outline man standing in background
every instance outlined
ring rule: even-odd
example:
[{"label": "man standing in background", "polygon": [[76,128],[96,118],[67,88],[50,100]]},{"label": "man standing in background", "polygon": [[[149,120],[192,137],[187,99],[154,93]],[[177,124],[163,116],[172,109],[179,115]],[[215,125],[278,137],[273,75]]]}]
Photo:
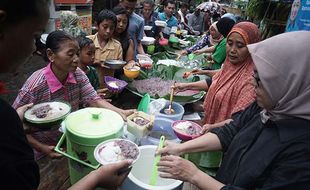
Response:
[{"label": "man standing in background", "polygon": [[129,24],[128,31],[131,36],[133,39],[135,47],[135,55],[136,57],[137,53],[141,54],[145,54],[142,46],[141,41],[143,37],[144,33],[144,19],[135,13],[134,12],[137,2],[137,0],[121,0],[120,3],[120,5],[126,9],[129,17]]}]

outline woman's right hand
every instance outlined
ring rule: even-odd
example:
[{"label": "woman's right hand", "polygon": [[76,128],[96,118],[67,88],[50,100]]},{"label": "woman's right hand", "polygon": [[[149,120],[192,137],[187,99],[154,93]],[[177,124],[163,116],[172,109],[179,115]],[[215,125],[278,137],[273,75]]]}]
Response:
[{"label": "woman's right hand", "polygon": [[56,152],[55,153],[54,147],[55,149],[55,146],[43,145],[42,146],[40,149],[41,152],[48,155],[49,157],[53,159],[60,158],[62,157],[62,155]]},{"label": "woman's right hand", "polygon": [[173,87],[176,93],[180,91],[184,91],[188,89],[189,87],[187,83],[175,83]]},{"label": "woman's right hand", "polygon": [[156,151],[156,155],[176,155],[178,156],[182,154],[180,147],[180,144],[169,141],[165,141],[164,146],[163,148],[159,149]]},{"label": "woman's right hand", "polygon": [[198,75],[203,74],[203,71],[198,69],[195,69],[190,72],[194,75]]},{"label": "woman's right hand", "polygon": [[187,51],[186,50],[182,50],[180,54],[182,55],[180,56],[184,56],[187,55]]},{"label": "woman's right hand", "polygon": [[203,50],[197,50],[193,51],[194,54],[198,55],[204,53]]}]

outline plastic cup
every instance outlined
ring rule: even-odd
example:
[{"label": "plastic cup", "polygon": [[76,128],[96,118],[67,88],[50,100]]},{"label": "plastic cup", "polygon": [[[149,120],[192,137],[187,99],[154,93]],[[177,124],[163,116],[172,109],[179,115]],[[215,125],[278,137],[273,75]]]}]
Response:
[{"label": "plastic cup", "polygon": [[155,49],[155,45],[148,45],[147,48],[147,53],[149,54],[153,54]]}]

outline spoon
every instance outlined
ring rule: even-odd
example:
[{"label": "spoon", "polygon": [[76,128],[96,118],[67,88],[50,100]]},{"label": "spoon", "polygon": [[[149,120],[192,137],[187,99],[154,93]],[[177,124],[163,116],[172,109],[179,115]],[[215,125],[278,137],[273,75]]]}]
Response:
[{"label": "spoon", "polygon": [[[156,157],[155,155],[155,158],[153,166],[150,180],[149,185],[155,186],[157,182],[158,174],[158,167],[157,165],[160,160],[161,155],[157,155]],[[158,144],[158,149],[164,148],[163,147],[165,139],[165,136],[162,135],[160,138],[159,145]]]},{"label": "spoon", "polygon": [[174,114],[175,111],[172,109],[172,103],[174,91],[174,87],[171,87],[170,100],[168,109],[166,109],[165,108],[164,113],[168,115]]}]

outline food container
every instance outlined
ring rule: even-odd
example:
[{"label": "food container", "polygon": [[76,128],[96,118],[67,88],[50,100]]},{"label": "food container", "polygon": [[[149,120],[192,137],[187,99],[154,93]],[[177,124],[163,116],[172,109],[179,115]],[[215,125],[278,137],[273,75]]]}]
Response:
[{"label": "food container", "polygon": [[176,37],[170,36],[169,38],[169,42],[174,43],[179,43],[179,39]]},{"label": "food container", "polygon": [[152,29],[152,26],[149,26],[145,25],[144,28],[145,31],[148,31]]},{"label": "food container", "polygon": [[85,108],[74,112],[68,115],[65,121],[65,134],[62,136],[55,149],[58,152],[69,158],[68,160],[69,164],[70,181],[72,185],[93,170],[97,169],[100,165],[96,160],[94,156],[94,150],[97,145],[106,140],[117,138],[120,138],[123,134],[123,130],[124,122],[121,116],[117,113],[113,111],[107,109],[99,108]]},{"label": "food container", "polygon": [[194,122],[190,121],[182,120],[177,120],[179,121],[175,121],[172,125],[173,130],[175,134],[176,134],[178,138],[184,141],[186,141],[191,140],[200,136],[201,136],[200,132],[201,132],[202,128],[201,126]]},{"label": "food container", "polygon": [[111,139],[106,141],[105,141],[96,146],[95,150],[94,151],[94,156],[95,158],[100,164],[105,165],[119,162],[123,160],[128,159],[133,160],[132,164],[134,164],[139,157],[140,156],[140,152],[137,145],[133,142],[125,139]]},{"label": "food container", "polygon": [[127,117],[127,131],[136,136],[140,138],[147,135],[150,130],[152,130],[153,125],[154,121],[154,116],[149,115],[141,111],[139,111]]},{"label": "food container", "polygon": [[128,84],[128,83],[122,80],[117,79],[113,77],[107,76],[105,76],[104,79],[108,89],[113,92],[118,93],[122,91]]},{"label": "food container", "polygon": [[155,23],[155,25],[159,27],[163,27],[163,28],[167,26],[167,23],[164,21],[156,20]]},{"label": "food container", "polygon": [[168,45],[168,40],[164,38],[163,38],[159,40],[159,44],[162,46],[164,46]]},{"label": "food container", "polygon": [[183,30],[182,28],[181,33],[181,35],[184,36],[188,35],[188,31],[187,30]]},{"label": "food container", "polygon": [[108,60],[104,61],[104,66],[106,66],[110,68],[111,69],[119,69],[123,68],[124,65],[126,65],[126,62],[121,60]]},{"label": "food container", "polygon": [[151,37],[144,36],[141,41],[141,44],[144,45],[149,45],[154,44],[155,40],[155,38]]},{"label": "food container", "polygon": [[184,107],[180,104],[176,102],[172,102],[172,109],[174,110],[174,114],[168,114],[164,113],[164,110],[168,108],[169,106],[167,103],[166,106],[157,114],[156,115],[156,116],[170,119],[175,121],[177,120],[181,120],[184,114]]},{"label": "food container", "polygon": [[147,68],[151,68],[153,63],[153,61],[149,56],[141,54],[137,54],[138,63],[142,66],[140,67]]},{"label": "food container", "polygon": [[131,171],[128,176],[123,183],[121,187],[121,190],[181,190],[182,188],[182,181],[172,179],[162,178],[158,176],[157,180],[157,184],[154,186],[149,185],[150,178],[152,173],[153,164],[155,159],[155,152],[157,148],[157,146],[151,145],[147,145],[145,146],[141,146],[139,147],[140,151],[140,156],[139,158],[133,166]]},{"label": "food container", "polygon": [[60,101],[55,101],[51,102],[46,102],[37,104],[25,111],[24,116],[25,120],[32,126],[37,127],[43,129],[49,129],[56,125],[58,128],[61,123],[67,116],[71,111],[71,106],[69,103]]},{"label": "food container", "polygon": [[133,79],[139,76],[140,72],[140,67],[136,66],[125,66],[124,68],[123,66],[124,74],[125,76],[130,79]]},{"label": "food container", "polygon": [[172,124],[174,121],[170,119],[158,117],[155,117],[155,119],[152,130],[150,132],[147,136],[141,139],[141,144],[144,145],[158,145],[160,140],[161,135],[164,135],[166,140],[172,141],[176,143],[179,143],[180,141],[175,134],[172,128]]}]

